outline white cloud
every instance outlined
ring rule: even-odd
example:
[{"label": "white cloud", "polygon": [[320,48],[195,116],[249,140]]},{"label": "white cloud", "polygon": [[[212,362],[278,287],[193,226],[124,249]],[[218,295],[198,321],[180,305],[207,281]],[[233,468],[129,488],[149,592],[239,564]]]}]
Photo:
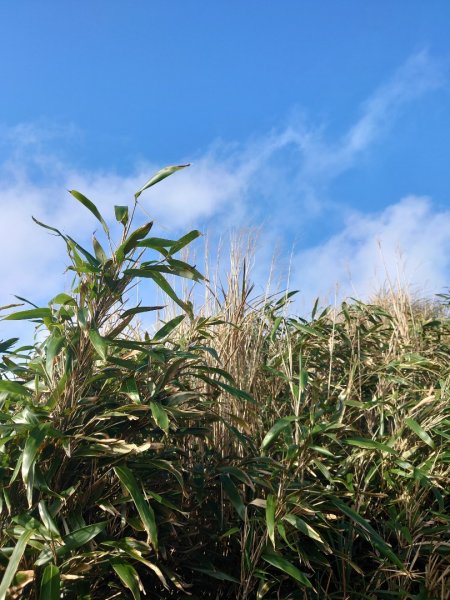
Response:
[{"label": "white cloud", "polygon": [[305,307],[310,306],[314,295],[320,295],[326,304],[333,301],[337,289],[339,297],[352,296],[367,299],[387,281],[391,281],[394,287],[399,284],[409,286],[421,294],[425,295],[439,292],[449,285],[450,265],[450,210],[436,210],[429,198],[410,196],[387,208],[381,214],[370,214],[352,213],[341,232],[333,236],[324,243],[296,254],[293,260],[293,282],[305,291]]},{"label": "white cloud", "polygon": [[[337,140],[327,141],[324,131],[298,122],[241,144],[216,143],[193,159],[192,167],[174,175],[140,197],[145,214],[140,213],[140,219],[155,219],[159,235],[183,233],[190,227],[208,229],[213,237],[233,228],[262,224],[260,260],[267,262],[279,239],[289,238],[296,224],[293,214],[301,213],[303,227],[312,219],[320,218],[324,204],[323,193],[329,183],[345,171],[354,167],[361,156],[383,136],[405,104],[440,85],[441,77],[436,63],[423,51],[411,57],[388,82],[372,95],[363,106],[361,117]],[[2,128],[0,149],[0,235],[0,304],[10,303],[13,292],[37,301],[46,301],[53,293],[69,287],[69,276],[61,277],[66,264],[64,244],[33,224],[31,215],[89,243],[90,233],[101,230],[97,221],[70,197],[66,189],[77,189],[93,200],[108,220],[113,220],[113,204],[131,204],[133,194],[158,167],[152,163],[141,164],[128,174],[96,170],[88,171],[70,167],[70,162],[50,147],[58,146],[58,139],[79,141],[81,134],[75,127],[49,126],[45,123],[38,126],[23,124],[13,128]],[[353,284],[363,293],[368,290],[374,268],[379,269],[379,258],[371,243],[381,232],[385,239],[383,249],[386,264],[396,261],[395,246],[399,245],[418,270],[414,272],[434,288],[442,286],[448,264],[439,251],[446,245],[442,215],[434,211],[431,202],[423,199],[408,199],[392,207],[380,216],[354,215],[342,230],[321,245],[298,254],[294,266],[292,286],[301,288],[311,295],[336,281],[348,282],[347,271],[351,271]],[[420,211],[435,224],[435,235],[428,224],[419,231]],[[414,238],[422,239],[423,261],[419,260],[419,245]],[[258,262],[258,274],[265,271]],[[0,322],[0,338],[4,326]]]}]

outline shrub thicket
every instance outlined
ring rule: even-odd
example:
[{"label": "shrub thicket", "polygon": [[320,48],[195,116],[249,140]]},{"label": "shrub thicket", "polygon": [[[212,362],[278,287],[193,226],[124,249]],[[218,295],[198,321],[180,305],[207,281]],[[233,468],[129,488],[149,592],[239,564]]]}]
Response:
[{"label": "shrub thicket", "polygon": [[[200,234],[196,230],[175,241],[151,236],[151,222],[132,230],[133,216],[124,205],[114,209],[124,235],[114,248],[108,226],[93,203],[75,190],[71,193],[102,223],[110,248],[107,252],[94,237],[91,253],[66,234],[39,222],[65,241],[74,277],[73,293],[59,293],[45,308],[36,306],[8,314],[6,320],[32,319],[40,332],[33,345],[17,347],[17,338],[0,342],[0,568],[3,572],[0,598],[85,599],[139,598],[144,591],[152,598],[449,599],[450,560],[449,490],[450,486],[450,324],[444,296],[439,305],[411,303],[400,295],[381,298],[373,305],[356,301],[319,312],[316,304],[309,320],[288,315],[289,294],[252,302],[248,282],[236,271],[220,299],[216,297],[208,314],[197,313],[189,301],[178,296],[170,282],[173,276],[203,281],[198,270],[175,256]],[[126,295],[140,277],[152,280],[182,312],[169,320],[153,335],[137,335],[132,325],[138,315],[156,308],[152,306],[125,307]],[[134,208],[142,191],[179,169],[173,166],[158,173],[136,194]]]}]

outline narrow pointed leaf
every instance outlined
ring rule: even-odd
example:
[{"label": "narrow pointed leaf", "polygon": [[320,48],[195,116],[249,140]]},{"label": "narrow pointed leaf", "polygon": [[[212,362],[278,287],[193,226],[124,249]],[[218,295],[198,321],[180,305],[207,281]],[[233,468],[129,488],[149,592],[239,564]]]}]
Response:
[{"label": "narrow pointed leaf", "polygon": [[169,429],[169,420],[168,416],[166,412],[160,403],[154,402],[150,402],[150,405],[153,417],[160,428],[167,433]]},{"label": "narrow pointed leaf", "polygon": [[50,308],[35,308],[37,309],[32,309],[21,311],[14,313],[12,313],[3,318],[3,320],[22,320],[35,319],[52,318],[52,312]]},{"label": "narrow pointed leaf", "polygon": [[221,474],[220,479],[223,486],[225,492],[239,516],[243,521],[245,518],[245,506],[237,488],[229,476],[225,474]]},{"label": "narrow pointed leaf", "polygon": [[96,258],[101,262],[99,263],[105,264],[108,260],[108,258],[103,248],[100,243],[94,235],[93,238],[93,246]]},{"label": "narrow pointed leaf", "polygon": [[53,564],[48,564],[43,573],[41,581],[40,596],[40,600],[59,600],[61,596],[61,585],[59,568]]},{"label": "narrow pointed leaf", "polygon": [[394,448],[391,447],[386,444],[381,443],[374,440],[367,439],[361,438],[349,438],[345,440],[345,443],[354,446],[362,448],[369,449],[377,450],[381,452],[385,452],[396,455],[397,453]]},{"label": "narrow pointed leaf", "polygon": [[262,442],[261,449],[266,450],[274,443],[283,430],[287,428],[290,424],[298,419],[298,417],[292,416],[288,416],[280,419],[276,421],[276,422],[267,433],[264,438]]},{"label": "narrow pointed leaf", "polygon": [[405,418],[405,422],[410,429],[423,441],[432,448],[436,447],[435,446],[434,442],[430,436],[414,419],[410,418]]},{"label": "narrow pointed leaf", "polygon": [[122,224],[122,225],[126,226],[129,216],[128,206],[114,206],[116,220]]},{"label": "narrow pointed leaf", "polygon": [[140,306],[129,309],[123,312],[120,316],[121,319],[124,319],[131,315],[133,315],[141,313],[159,310],[161,310],[165,308],[164,304],[159,306]]},{"label": "narrow pointed leaf", "polygon": [[139,577],[137,572],[135,568],[129,563],[125,561],[118,559],[112,559],[111,562],[113,568],[126,588],[130,590],[133,596],[134,600],[140,600],[141,597],[139,587]]},{"label": "narrow pointed leaf", "polygon": [[107,343],[105,339],[99,334],[97,330],[91,329],[89,332],[89,337],[92,344],[99,356],[105,361],[107,357]]},{"label": "narrow pointed leaf", "polygon": [[370,524],[370,523],[359,514],[344,503],[337,499],[333,499],[332,502],[341,512],[347,516],[357,525],[359,530],[363,532],[370,543],[380,551],[380,553],[401,569],[405,568],[402,562],[393,551],[391,547],[390,547]]},{"label": "narrow pointed leaf", "polygon": [[119,247],[116,251],[115,255],[118,263],[121,264],[128,253],[136,248],[139,241],[140,240],[146,237],[153,225],[153,222],[149,222],[134,231],[130,235]]},{"label": "narrow pointed leaf", "polygon": [[123,466],[121,467],[114,467],[114,470],[119,480],[129,493],[135,505],[148,536],[149,540],[155,549],[156,551],[158,547],[157,528],[154,512],[151,506],[144,497],[141,488],[132,472],[128,467]]},{"label": "narrow pointed leaf", "polygon": [[200,231],[196,230],[192,230],[187,234],[182,237],[174,243],[170,249],[170,254],[174,254],[178,252],[193,241],[202,235]]},{"label": "narrow pointed leaf", "polygon": [[48,339],[46,345],[46,368],[47,372],[51,375],[53,368],[53,362],[56,357],[59,353],[63,346],[65,341],[65,337],[61,335],[55,329]]},{"label": "narrow pointed leaf", "polygon": [[182,165],[165,167],[159,171],[148,180],[135,194],[135,200],[142,194],[142,192],[161,181],[175,172],[191,165],[187,164],[184,164]]},{"label": "narrow pointed leaf", "polygon": [[25,444],[23,452],[22,466],[21,471],[24,484],[27,484],[29,479],[31,470],[35,461],[41,445],[45,437],[45,430],[40,427],[35,427],[30,432]]},{"label": "narrow pointed leaf", "polygon": [[184,320],[186,315],[181,315],[174,318],[169,321],[162,327],[158,331],[153,337],[153,341],[158,341],[166,337]]},{"label": "narrow pointed leaf", "polygon": [[312,588],[312,585],[304,573],[286,559],[279,555],[266,552],[267,553],[262,554],[262,558],[268,563],[273,566],[287,574],[294,579],[304,586],[308,588]]},{"label": "narrow pointed leaf", "polygon": [[97,219],[102,225],[105,232],[108,237],[109,235],[109,229],[107,225],[94,203],[87,198],[79,192],[75,190],[69,190],[69,193],[88,209]]},{"label": "narrow pointed leaf", "polygon": [[0,392],[15,394],[21,396],[28,396],[32,393],[21,384],[16,382],[12,382],[4,380],[0,380]]},{"label": "narrow pointed leaf", "polygon": [[266,499],[266,523],[268,535],[271,542],[275,550],[275,518],[276,502],[276,498],[273,494],[269,494]]},{"label": "narrow pointed leaf", "polygon": [[25,530],[20,537],[17,542],[12,553],[2,579],[0,586],[0,600],[5,600],[9,588],[13,580],[27,545],[30,539],[35,532],[31,529],[25,529]]}]

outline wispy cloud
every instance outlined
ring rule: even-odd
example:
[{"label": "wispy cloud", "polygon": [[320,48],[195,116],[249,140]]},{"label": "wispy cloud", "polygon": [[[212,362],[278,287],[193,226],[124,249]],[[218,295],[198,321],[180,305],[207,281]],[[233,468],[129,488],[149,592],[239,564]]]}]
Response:
[{"label": "wispy cloud", "polygon": [[387,282],[395,288],[399,285],[413,287],[412,291],[425,295],[441,291],[449,284],[450,268],[450,210],[436,210],[429,198],[410,196],[387,208],[379,214],[364,214],[356,212],[350,215],[341,231],[321,244],[297,253],[293,261],[293,278],[304,292],[305,305],[310,306],[315,296],[321,295],[323,303],[333,302],[336,293],[340,298],[349,296],[366,298],[375,293]]},{"label": "wispy cloud", "polygon": [[[303,227],[320,222],[323,209],[334,205],[326,189],[340,175],[357,166],[360,160],[387,135],[397,116],[409,102],[441,85],[443,78],[438,65],[425,51],[413,56],[362,105],[359,118],[340,137],[329,139],[325,128],[293,118],[289,125],[242,143],[215,142],[192,158],[193,167],[168,179],[142,196],[142,207],[164,232],[183,232],[187,227],[206,228],[214,236],[242,226],[262,225],[260,260],[267,262],[276,244],[289,254],[297,222],[292,215],[301,214]],[[58,151],[58,138],[80,142],[81,133],[74,127],[23,124],[1,130],[0,157],[0,251],[3,258],[0,264],[0,305],[9,302],[13,293],[43,301],[60,288],[64,264],[64,247],[31,222],[31,215],[71,233],[75,237],[89,237],[99,224],[69,197],[65,189],[78,189],[94,200],[106,217],[113,220],[113,205],[130,201],[134,192],[159,165],[150,163],[140,164],[128,174],[71,167],[69,158]],[[379,256],[373,247],[378,235],[382,239],[385,263],[390,264],[396,259],[394,248],[400,248],[408,258],[413,278],[428,279],[430,288],[442,286],[449,266],[440,253],[448,248],[443,223],[447,223],[448,214],[434,211],[431,200],[408,198],[379,215],[352,214],[329,239],[295,254],[292,266],[292,286],[302,288],[308,298],[338,281],[350,281],[363,296],[371,288],[374,268],[381,275]],[[433,235],[431,227],[421,228],[417,223],[425,217],[435,225],[437,234]],[[424,253],[420,262],[419,247]]]}]

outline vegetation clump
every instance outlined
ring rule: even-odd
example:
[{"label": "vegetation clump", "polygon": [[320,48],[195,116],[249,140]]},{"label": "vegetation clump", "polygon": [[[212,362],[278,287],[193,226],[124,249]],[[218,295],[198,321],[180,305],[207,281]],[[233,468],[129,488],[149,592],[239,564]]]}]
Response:
[{"label": "vegetation clump", "polygon": [[[252,301],[247,275],[235,270],[221,296],[215,295],[206,314],[194,310],[193,303],[177,294],[172,277],[204,282],[201,273],[177,254],[200,234],[195,230],[175,241],[152,236],[152,223],[131,227],[140,193],[182,167],[169,167],[156,174],[135,196],[134,208],[115,206],[115,214],[123,233],[116,247],[111,240],[110,229],[95,205],[78,191],[70,192],[101,222],[110,250],[106,250],[94,236],[91,252],[63,232],[37,221],[65,241],[74,277],[73,292],[57,294],[46,307],[33,306],[10,313],[4,319],[33,321],[40,332],[33,345],[17,347],[17,338],[0,342],[0,598],[101,600],[117,598],[161,598],[316,599],[389,599],[442,600],[450,598],[450,324],[447,295],[437,304],[417,305],[401,294],[380,298],[372,305],[353,300],[333,310],[314,307],[310,319],[291,316],[287,309],[292,293]],[[180,312],[165,322],[153,336],[132,328],[136,317],[162,306],[126,306],[128,293],[140,278],[151,280]]]}]

